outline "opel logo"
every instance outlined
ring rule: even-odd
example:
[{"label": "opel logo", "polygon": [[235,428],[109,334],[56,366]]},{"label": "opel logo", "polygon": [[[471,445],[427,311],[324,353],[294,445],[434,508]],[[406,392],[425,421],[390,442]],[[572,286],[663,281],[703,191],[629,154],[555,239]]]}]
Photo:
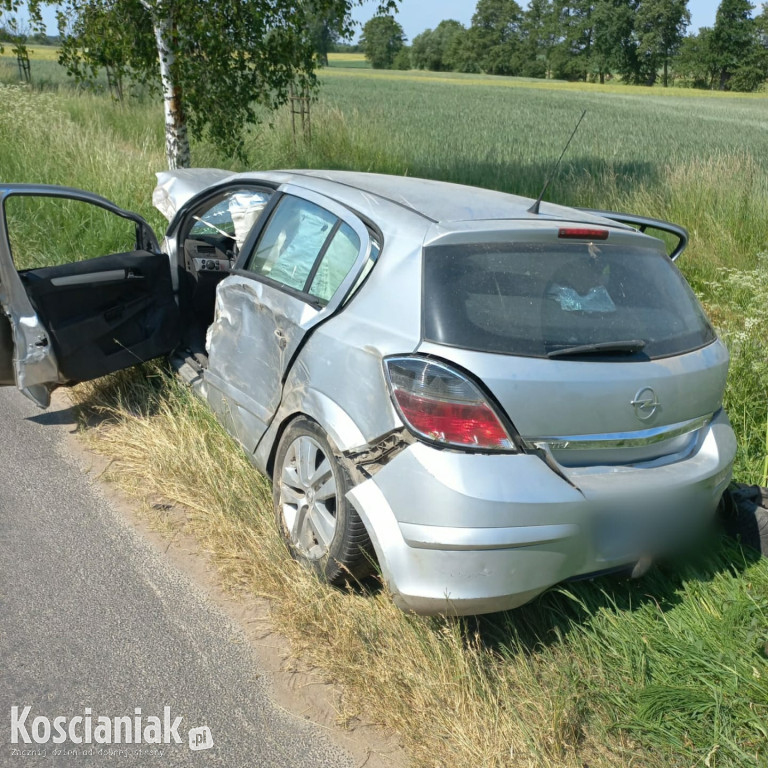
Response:
[{"label": "opel logo", "polygon": [[650,419],[656,412],[660,405],[654,390],[649,387],[641,388],[635,395],[630,404],[633,406],[637,418],[644,421]]}]

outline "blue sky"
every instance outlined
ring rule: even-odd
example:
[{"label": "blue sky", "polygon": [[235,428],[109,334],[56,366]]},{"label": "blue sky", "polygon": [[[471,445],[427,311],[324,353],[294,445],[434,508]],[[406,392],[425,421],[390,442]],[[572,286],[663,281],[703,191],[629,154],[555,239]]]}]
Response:
[{"label": "blue sky", "polygon": [[[452,18],[469,25],[476,5],[476,0],[401,0],[400,7],[397,17],[404,29],[409,41],[418,34],[428,28],[434,28],[441,20]],[[713,25],[719,0],[689,0],[688,6],[692,17],[691,30],[696,30],[700,27]],[[374,15],[377,5],[376,0],[368,0],[364,5],[355,9],[352,16],[362,24]],[[46,10],[46,20],[50,33],[56,34],[55,10],[49,6]],[[518,0],[522,6],[528,5],[526,0]],[[753,0],[754,4],[759,5],[762,0]]]},{"label": "blue sky", "polygon": [[[400,7],[397,17],[404,29],[409,41],[427,28],[434,28],[441,20],[451,18],[459,21],[466,25],[470,23],[476,4],[476,0],[401,0]],[[712,26],[720,0],[689,0],[688,5],[692,17],[691,30],[696,30],[703,26]],[[377,4],[375,0],[370,0],[354,11],[353,16],[357,21],[366,22],[375,12]],[[527,4],[527,0],[517,0],[524,8]],[[752,0],[753,4],[759,5],[763,0]]]}]

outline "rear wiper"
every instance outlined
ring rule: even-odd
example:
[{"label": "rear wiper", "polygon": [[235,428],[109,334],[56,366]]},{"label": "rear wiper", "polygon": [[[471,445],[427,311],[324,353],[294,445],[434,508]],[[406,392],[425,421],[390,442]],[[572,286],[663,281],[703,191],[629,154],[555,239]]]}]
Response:
[{"label": "rear wiper", "polygon": [[551,358],[588,355],[593,354],[597,355],[602,354],[633,354],[641,351],[646,345],[645,341],[636,339],[634,340],[604,342],[566,347],[548,352],[546,357]]}]

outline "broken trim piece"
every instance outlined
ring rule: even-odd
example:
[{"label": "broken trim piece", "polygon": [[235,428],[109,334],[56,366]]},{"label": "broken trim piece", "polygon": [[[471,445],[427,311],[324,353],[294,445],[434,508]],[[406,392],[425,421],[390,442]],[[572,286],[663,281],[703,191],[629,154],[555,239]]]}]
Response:
[{"label": "broken trim piece", "polygon": [[389,433],[366,445],[346,451],[342,455],[354,464],[356,468],[365,479],[370,479],[382,468],[392,461],[395,457],[410,445],[418,441],[406,428],[400,428]]}]

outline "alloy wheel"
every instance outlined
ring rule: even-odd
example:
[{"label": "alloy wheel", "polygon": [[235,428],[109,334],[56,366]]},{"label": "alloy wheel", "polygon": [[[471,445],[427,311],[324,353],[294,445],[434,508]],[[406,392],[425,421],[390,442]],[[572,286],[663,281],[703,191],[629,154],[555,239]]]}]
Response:
[{"label": "alloy wheel", "polygon": [[298,553],[311,560],[319,560],[328,553],[336,531],[337,523],[337,484],[332,460],[327,457],[322,447],[311,436],[303,435],[296,438],[289,446],[284,459],[280,480],[280,502],[285,530]]}]

